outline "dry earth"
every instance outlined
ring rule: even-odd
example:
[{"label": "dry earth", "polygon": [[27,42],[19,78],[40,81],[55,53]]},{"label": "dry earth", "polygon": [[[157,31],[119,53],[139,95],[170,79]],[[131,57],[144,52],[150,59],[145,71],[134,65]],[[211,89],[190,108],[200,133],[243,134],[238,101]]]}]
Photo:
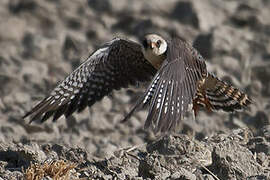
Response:
[{"label": "dry earth", "polygon": [[[58,178],[76,179],[80,178],[91,179],[205,179],[270,179],[270,128],[269,124],[270,106],[270,0],[190,0],[180,1],[146,0],[142,1],[128,0],[78,0],[74,1],[54,0],[0,0],[0,7],[0,179],[21,179],[39,174],[47,179]],[[186,118],[178,135],[155,139],[152,134],[143,130],[143,126],[147,111],[139,111],[125,124],[118,123],[130,109],[143,90],[144,84],[138,88],[122,89],[105,98],[91,108],[66,120],[62,118],[54,123],[50,121],[43,124],[28,124],[28,119],[24,120],[20,118],[36,103],[50,93],[53,87],[82,62],[86,57],[103,43],[117,36],[123,36],[134,40],[148,32],[159,33],[166,37],[177,35],[191,42],[207,60],[209,70],[248,93],[255,102],[247,111],[233,114],[200,112],[196,120]],[[64,167],[56,172],[52,172],[57,167]]]}]

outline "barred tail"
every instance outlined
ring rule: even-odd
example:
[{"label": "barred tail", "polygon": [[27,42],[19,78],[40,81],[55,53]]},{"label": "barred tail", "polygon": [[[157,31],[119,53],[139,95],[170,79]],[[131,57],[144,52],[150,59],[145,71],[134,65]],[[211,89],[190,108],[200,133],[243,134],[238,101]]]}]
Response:
[{"label": "barred tail", "polygon": [[204,83],[203,88],[198,89],[197,94],[197,104],[204,106],[209,110],[211,111],[222,110],[228,112],[232,112],[243,109],[253,102],[252,101],[250,97],[246,94],[242,92],[238,89],[234,87],[219,79],[212,74],[209,74]]}]

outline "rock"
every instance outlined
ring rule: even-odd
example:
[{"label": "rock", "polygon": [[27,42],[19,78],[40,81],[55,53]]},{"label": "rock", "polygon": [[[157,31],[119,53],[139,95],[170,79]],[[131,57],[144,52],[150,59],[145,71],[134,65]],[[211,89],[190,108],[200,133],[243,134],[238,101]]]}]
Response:
[{"label": "rock", "polygon": [[196,180],[196,176],[190,172],[182,168],[181,168],[178,170],[179,171],[171,175],[170,179],[175,179],[175,180],[179,179],[188,180]]},{"label": "rock", "polygon": [[254,126],[257,129],[262,129],[260,128],[267,126],[265,125],[269,125],[270,121],[269,123],[269,119],[266,113],[262,111],[258,111],[255,115],[255,116],[249,118],[247,124]]},{"label": "rock", "polygon": [[113,11],[111,9],[111,2],[107,0],[103,1],[103,2],[96,0],[88,0],[87,2],[89,7],[96,11],[101,12],[109,12]]},{"label": "rock", "polygon": [[267,179],[267,176],[263,175],[256,175],[248,177],[249,180],[263,180]]},{"label": "rock", "polygon": [[[22,21],[18,18],[14,17],[11,17],[5,20],[6,21],[1,21],[0,24],[0,38],[2,39],[9,40],[13,40],[17,41],[23,38],[25,32],[26,26],[26,22]],[[16,28],[12,28],[14,27],[14,24],[16,24]]]},{"label": "rock", "polygon": [[262,152],[260,153],[258,153],[257,156],[257,162],[263,167],[267,167],[269,164],[269,160],[266,154]]},{"label": "rock", "polygon": [[75,30],[79,30],[80,29],[82,25],[79,19],[78,19],[74,17],[73,18],[71,17],[67,19],[67,26],[72,29]]},{"label": "rock", "polygon": [[270,142],[270,125],[267,125],[265,126],[258,131],[258,136],[262,136],[262,137],[266,138],[267,141]]},{"label": "rock", "polygon": [[[63,56],[66,61],[69,61],[75,58],[78,58],[79,50],[76,46],[75,40],[70,36],[66,36],[66,37],[63,44],[62,51]],[[79,63],[78,63],[77,63],[75,68],[78,67]],[[80,62],[78,60],[77,60],[77,62]]]},{"label": "rock", "polygon": [[209,168],[215,174],[219,177],[221,178],[228,179],[244,179],[255,174],[258,174],[263,173],[262,170],[263,168],[258,164],[254,158],[253,154],[247,149],[236,142],[230,141],[232,142],[222,143],[222,142],[217,146],[213,149],[212,155],[213,163]]},{"label": "rock", "polygon": [[270,143],[266,141],[267,140],[263,137],[256,137],[252,139],[251,139],[248,144],[251,151],[258,153],[264,152],[262,153],[265,153],[267,155],[269,155],[270,153]]},{"label": "rock", "polygon": [[24,65],[22,69],[21,68],[23,78],[24,78],[25,83],[31,83],[36,84],[37,87],[35,88],[43,88],[41,87],[42,81],[44,84],[44,78],[48,76],[48,72],[49,70],[47,64],[41,63],[43,62],[33,61],[27,61],[23,63],[25,64]]},{"label": "rock", "polygon": [[201,34],[196,37],[193,43],[193,48],[194,46],[205,59],[211,59],[212,57],[212,52],[213,54],[212,47],[212,34],[210,33],[208,34]]},{"label": "rock", "polygon": [[252,68],[252,71],[256,77],[260,80],[262,84],[264,84],[262,91],[262,94],[265,96],[270,96],[270,92],[269,90],[270,84],[267,80],[270,76],[270,69],[269,71],[270,66],[266,65],[267,66],[256,66]]},{"label": "rock", "polygon": [[206,175],[203,175],[203,180],[214,180],[214,177],[208,174],[204,174]]},{"label": "rock", "polygon": [[24,11],[30,11],[28,10],[32,11],[36,9],[37,5],[35,1],[31,0],[21,1],[17,0],[13,0],[11,1],[10,1],[9,5],[9,9],[11,12],[15,14],[20,13]]},{"label": "rock", "polygon": [[255,14],[258,12],[258,9],[252,8],[252,7],[248,5],[243,3],[244,4],[239,4],[239,5],[236,10],[235,15],[234,14],[231,18],[232,23],[237,26],[242,27],[242,28],[248,26],[251,28],[255,28],[256,30],[256,26],[258,29],[259,24],[258,20]]},{"label": "rock", "polygon": [[191,2],[187,1],[182,1],[184,2],[178,2],[175,6],[174,10],[171,13],[171,17],[178,20],[180,22],[184,24],[188,24],[194,27],[194,28],[198,28],[199,26],[199,22],[198,18],[197,13],[198,12],[194,11],[193,4]]}]

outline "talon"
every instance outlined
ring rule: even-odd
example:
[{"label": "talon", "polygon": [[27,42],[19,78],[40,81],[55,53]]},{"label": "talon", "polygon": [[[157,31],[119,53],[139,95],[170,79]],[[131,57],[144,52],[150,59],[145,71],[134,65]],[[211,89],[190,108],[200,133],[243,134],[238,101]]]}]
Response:
[{"label": "talon", "polygon": [[212,112],[213,107],[210,102],[209,100],[206,96],[205,92],[203,93],[204,101],[205,106],[206,104],[206,108],[210,114],[211,111]]}]

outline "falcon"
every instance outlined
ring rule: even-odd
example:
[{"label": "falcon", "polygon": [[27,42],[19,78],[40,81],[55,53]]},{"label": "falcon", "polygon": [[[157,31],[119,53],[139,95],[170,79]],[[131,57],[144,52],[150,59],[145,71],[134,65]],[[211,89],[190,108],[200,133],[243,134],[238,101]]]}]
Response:
[{"label": "falcon", "polygon": [[200,106],[210,111],[222,110],[228,112],[233,112],[247,107],[252,101],[249,96],[238,89],[221,80],[208,71],[204,60],[197,50],[184,40],[178,37],[167,40],[156,34],[148,34],[143,39],[140,44],[127,39],[120,38],[116,38],[106,43],[91,55],[76,69],[51,92],[51,94],[39,103],[23,117],[31,116],[30,122],[35,121],[39,121],[43,122],[52,116],[54,121],[64,114],[66,118],[76,111],[80,112],[88,106],[89,107],[113,91],[128,87],[130,85],[134,85],[138,82],[151,81],[149,86],[123,121],[126,121],[133,113],[136,109],[148,106],[148,114],[145,124],[145,128],[150,128],[156,133],[160,132],[163,133],[174,131],[184,117],[190,106],[196,116]]}]

